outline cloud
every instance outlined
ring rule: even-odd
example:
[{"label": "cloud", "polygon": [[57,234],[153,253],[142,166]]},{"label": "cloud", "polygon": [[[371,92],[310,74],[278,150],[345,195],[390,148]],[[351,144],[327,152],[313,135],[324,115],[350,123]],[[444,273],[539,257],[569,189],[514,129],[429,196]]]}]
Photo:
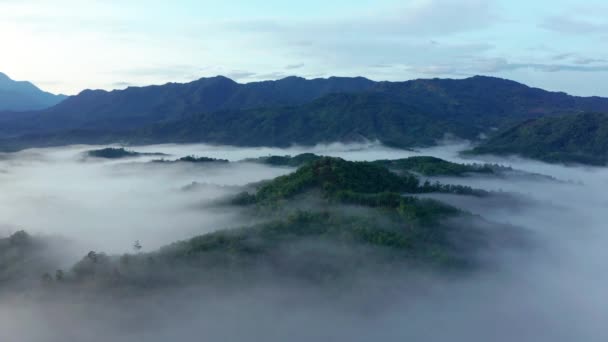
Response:
[{"label": "cloud", "polygon": [[420,36],[421,35],[450,35],[462,32],[484,29],[494,25],[501,20],[494,2],[487,1],[467,0],[462,1],[442,0],[431,0],[429,1],[415,1],[401,8],[394,9],[389,12],[378,13],[358,19],[356,25],[361,25],[363,29],[377,32]]},{"label": "cloud", "polygon": [[225,27],[235,30],[250,32],[262,32],[294,36],[314,36],[316,40],[331,37],[358,34],[358,38],[362,39],[366,36],[385,35],[408,35],[417,37],[421,35],[449,35],[461,32],[480,30],[491,26],[502,20],[496,7],[492,2],[477,0],[428,0],[410,2],[406,5],[386,9],[381,9],[362,15],[335,17],[330,20],[324,19],[293,21],[285,21],[277,19],[263,19],[230,21],[225,23]]},{"label": "cloud", "polygon": [[600,22],[591,20],[586,18],[577,18],[564,15],[559,16],[554,16],[546,18],[540,26],[541,27],[547,30],[565,34],[572,34],[576,35],[583,34],[592,34],[599,33],[604,34],[608,29],[608,24],[605,20]]},{"label": "cloud", "polygon": [[493,60],[485,61],[483,70],[490,72],[494,72],[524,69],[531,69],[536,71],[549,72],[569,71],[586,72],[604,72],[608,71],[608,64],[596,65],[572,64],[558,64],[536,63],[511,63],[504,59],[497,59]]},{"label": "cloud", "polygon": [[563,54],[559,54],[552,57],[553,60],[559,61],[571,58],[571,57],[575,55],[572,53],[561,53]]},{"label": "cloud", "polygon": [[558,54],[552,57],[551,56],[551,60],[558,61],[569,61],[574,64],[582,65],[586,65],[600,63],[607,63],[608,60],[601,58],[581,56],[581,55],[574,53],[561,53],[563,54]]},{"label": "cloud", "polygon": [[127,70],[119,70],[118,72],[123,74],[127,74],[135,76],[157,76],[169,78],[180,78],[186,76],[190,76],[202,72],[206,69],[199,66],[193,65],[181,65],[164,65],[144,67],[135,68],[131,68]]},{"label": "cloud", "polygon": [[286,66],[285,69],[289,70],[298,69],[299,69],[305,66],[305,64],[301,63],[297,64],[291,64]]},{"label": "cloud", "polygon": [[251,78],[256,76],[257,74],[254,72],[238,70],[234,70],[226,73],[224,75],[229,78],[235,80]]},{"label": "cloud", "polygon": [[[515,158],[488,158],[463,159],[458,153],[463,146],[442,146],[421,150],[420,155],[431,155],[459,162],[496,162],[533,173],[540,173],[573,182],[561,182],[510,172],[501,177],[458,177],[441,180],[500,192],[483,199],[458,196],[438,196],[439,199],[491,221],[521,227],[532,234],[525,235],[520,248],[507,249],[491,245],[485,257],[497,262],[466,272],[449,272],[441,276],[411,272],[419,267],[405,268],[403,274],[368,273],[359,267],[357,274],[335,287],[329,278],[323,284],[299,283],[275,278],[263,271],[258,282],[243,282],[247,275],[239,274],[222,281],[221,274],[192,268],[180,269],[176,261],[166,265],[149,260],[156,274],[141,279],[148,289],[130,288],[126,291],[89,293],[104,287],[84,286],[72,293],[53,287],[42,295],[37,292],[13,295],[3,288],[0,294],[0,329],[5,340],[30,342],[39,341],[58,342],[67,340],[105,342],[189,340],[232,341],[313,341],[331,339],[343,341],[550,341],[606,341],[605,318],[608,314],[606,265],[605,190],[608,174],[606,168],[583,168],[552,165]],[[5,202],[3,220],[87,238],[95,243],[112,235],[122,237],[111,241],[118,253],[130,249],[133,239],[145,235],[145,250],[153,249],[149,239],[158,232],[159,219],[164,233],[163,240],[185,238],[184,227],[190,221],[197,234],[217,224],[209,224],[210,214],[196,203],[213,195],[206,189],[194,194],[179,192],[179,185],[198,178],[217,184],[238,184],[287,172],[283,169],[235,165],[219,168],[167,168],[166,172],[128,162],[79,163],[72,159],[81,149],[73,147],[24,152],[14,156],[16,160],[1,162],[8,170],[6,186],[0,197]],[[273,154],[294,154],[305,150],[258,148],[242,149],[199,145],[183,146],[167,145],[139,147],[146,151],[161,151],[174,154],[197,152],[236,159]],[[348,146],[337,145],[313,148],[307,151],[359,160],[403,157],[420,153],[375,146]],[[152,286],[168,267],[181,279],[192,279],[182,287]],[[504,240],[518,239],[520,230],[514,229],[503,235]],[[140,219],[142,231],[129,235]],[[111,289],[120,289],[120,282],[108,284]]]},{"label": "cloud", "polygon": [[129,82],[115,82],[111,84],[113,87],[122,88],[133,86],[134,86],[134,84]]},{"label": "cloud", "polygon": [[[33,234],[62,235],[78,243],[78,259],[89,250],[103,250],[113,253],[128,251],[133,241],[140,239],[146,250],[152,250],[170,242],[214,230],[220,227],[240,225],[233,214],[212,208],[208,205],[219,196],[236,191],[230,186],[246,184],[280,175],[290,171],[263,167],[246,163],[214,166],[160,165],[145,163],[158,157],[153,156],[121,161],[83,159],[82,153],[95,147],[81,147],[49,148],[41,152],[33,150],[12,154],[5,160],[0,160],[0,167],[8,172],[0,176],[5,191],[0,198],[1,209],[0,236],[9,231],[24,229]],[[238,150],[213,148],[202,145],[189,145],[177,146],[170,145],[161,147],[138,147],[139,152],[164,152],[175,158],[191,155],[241,159]],[[179,190],[194,181],[206,185],[199,190],[187,192]],[[239,152],[254,153],[265,153],[261,150],[250,149]],[[168,232],[166,227],[173,227]]]},{"label": "cloud", "polygon": [[573,63],[581,65],[586,65],[596,63],[607,63],[608,61],[608,60],[604,59],[595,58],[591,58],[579,57],[573,61]]},{"label": "cloud", "polygon": [[464,63],[456,61],[449,64],[426,65],[408,66],[408,69],[418,73],[430,75],[466,75],[484,73],[497,73],[509,71],[528,70],[553,73],[563,71],[588,72],[608,72],[608,64],[591,64],[597,62],[602,62],[602,60],[590,60],[586,59],[576,60],[572,64],[550,63],[522,62],[512,62],[504,58],[478,58]]},{"label": "cloud", "polygon": [[258,80],[275,80],[284,78],[290,76],[289,74],[282,72],[278,71],[280,72],[272,72],[260,74],[256,74],[253,78],[257,79]]}]

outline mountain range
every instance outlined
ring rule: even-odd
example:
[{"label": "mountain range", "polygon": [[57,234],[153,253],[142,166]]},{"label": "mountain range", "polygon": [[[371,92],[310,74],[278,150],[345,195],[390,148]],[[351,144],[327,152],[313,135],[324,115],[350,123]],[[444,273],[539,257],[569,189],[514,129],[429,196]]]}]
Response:
[{"label": "mountain range", "polygon": [[287,146],[293,144],[313,145],[319,143],[377,140],[385,144],[398,147],[430,146],[447,135],[474,140],[485,135],[493,135],[525,120],[586,112],[608,112],[608,98],[578,97],[559,92],[551,92],[503,79],[481,76],[464,79],[423,79],[401,82],[376,82],[363,78],[335,77],[309,80],[292,76],[281,80],[240,84],[221,75],[183,84],[171,83],[159,86],[135,87],[115,91],[87,90],[45,110],[0,115],[0,147],[7,151],[32,146],[42,146],[78,143],[107,143],[118,142],[136,144],[176,142],[200,142],[247,146]]},{"label": "mountain range", "polygon": [[63,95],[55,95],[41,90],[30,82],[24,81],[14,81],[5,74],[0,72],[0,111],[22,111],[41,110],[55,105],[62,101],[67,97]]}]

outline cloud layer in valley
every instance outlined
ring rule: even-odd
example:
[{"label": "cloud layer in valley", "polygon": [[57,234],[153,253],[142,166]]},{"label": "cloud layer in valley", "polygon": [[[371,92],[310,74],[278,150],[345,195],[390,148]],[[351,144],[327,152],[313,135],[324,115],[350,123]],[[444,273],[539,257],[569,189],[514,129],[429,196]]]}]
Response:
[{"label": "cloud layer in valley", "polygon": [[[500,163],[528,173],[511,172],[499,177],[491,176],[440,179],[496,192],[490,198],[482,199],[453,196],[433,196],[492,221],[516,226],[528,231],[523,249],[490,249],[490,256],[499,263],[466,277],[453,278],[431,274],[397,274],[378,278],[371,273],[347,289],[325,291],[295,283],[282,283],[276,280],[249,285],[236,291],[205,291],[202,285],[138,296],[130,296],[117,301],[58,292],[51,296],[0,296],[0,329],[9,339],[29,342],[66,340],[111,341],[186,339],[205,337],[210,340],[239,341],[246,339],[269,341],[327,339],[362,341],[379,340],[476,341],[480,340],[507,341],[603,341],[606,337],[602,318],[607,315],[605,263],[606,219],[604,190],[608,182],[608,169],[553,165],[513,158],[462,159],[457,152],[466,145],[449,145],[424,150],[419,154],[432,155],[455,161]],[[144,163],[149,157],[117,161],[81,160],[81,152],[92,147],[76,147],[32,150],[2,156],[0,178],[4,191],[0,197],[4,229],[19,227],[37,233],[58,234],[82,244],[120,253],[129,249],[134,238],[141,239],[146,248],[231,225],[241,224],[238,213],[224,213],[207,205],[212,199],[232,191],[230,187],[287,173],[289,169],[239,163],[221,166],[152,165]],[[399,158],[419,153],[396,150],[376,145],[345,146],[337,144],[309,149],[236,148],[199,145],[171,145],[140,147],[137,151],[170,153],[177,156],[193,154],[237,160],[255,156],[295,154],[306,151],[358,160]],[[194,192],[184,192],[179,188],[193,181],[211,184]]]}]

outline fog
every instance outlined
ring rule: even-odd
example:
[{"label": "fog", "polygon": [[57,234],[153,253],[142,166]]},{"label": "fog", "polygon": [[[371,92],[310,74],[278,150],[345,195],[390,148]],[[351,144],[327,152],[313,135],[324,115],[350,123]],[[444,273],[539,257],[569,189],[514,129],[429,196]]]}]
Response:
[{"label": "fog", "polygon": [[[22,229],[31,233],[56,234],[72,239],[79,248],[78,256],[89,250],[100,250],[112,253],[129,252],[134,240],[139,240],[146,250],[153,250],[172,241],[183,239],[236,224],[234,210],[227,211],[211,207],[217,198],[235,191],[232,187],[275,177],[290,171],[285,169],[271,168],[245,163],[222,165],[151,164],[146,162],[160,157],[146,157],[115,160],[83,159],[83,152],[97,147],[85,146],[80,147],[30,150],[6,156],[0,163],[0,185],[3,191],[0,197],[0,229],[6,233]],[[176,155],[165,158],[177,158],[187,155],[198,153],[199,149],[193,146],[179,149],[174,147],[154,149],[158,152],[168,152]],[[183,191],[182,188],[194,182],[206,185],[197,191]]]},{"label": "fog", "polygon": [[[383,147],[376,144],[346,146],[335,144],[306,149],[296,147],[289,149],[220,147],[204,145],[172,145],[142,146],[134,149],[139,152],[166,153],[165,157],[151,156],[113,160],[84,158],[84,152],[106,146],[78,146],[28,150],[12,154],[4,154],[0,161],[0,232],[3,236],[22,229],[32,233],[56,234],[73,239],[79,256],[90,250],[100,250],[112,253],[129,252],[134,241],[139,240],[146,250],[153,250],[167,243],[239,224],[233,207],[228,211],[212,207],[215,199],[240,190],[233,187],[270,179],[290,172],[294,169],[272,167],[251,163],[233,163],[226,165],[150,164],[149,161],[162,158],[175,159],[190,155],[203,156],[234,161],[270,155],[291,155],[309,151],[320,154],[344,157],[351,160],[367,160],[377,158],[402,158],[413,153]],[[206,185],[197,191],[179,191],[193,182]]]},{"label": "fog", "polygon": [[[497,163],[518,170],[495,176],[432,178],[447,183],[468,185],[494,192],[488,199],[450,195],[428,195],[492,221],[519,227],[525,231],[526,248],[498,248],[486,252],[498,263],[464,278],[450,279],[438,274],[397,274],[379,279],[373,272],[340,294],[291,283],[253,284],[245,290],[209,292],[198,286],[113,301],[106,298],[74,296],[68,293],[22,296],[0,295],[0,340],[5,341],[153,341],[182,340],[232,341],[309,341],[313,340],[390,341],[607,341],[604,320],[608,315],[607,218],[608,168],[554,165],[512,157],[464,158],[458,153],[469,146],[460,143],[413,151],[396,150],[376,144],[347,145],[337,144],[303,148],[242,148],[201,145],[158,145],[133,148],[139,152],[163,152],[175,158],[190,155],[236,160],[269,155],[291,155],[308,152],[354,160],[396,159],[416,155],[431,155],[461,163]],[[240,186],[289,173],[294,169],[243,163],[204,165],[160,164],[146,163],[157,156],[107,161],[83,158],[82,152],[97,148],[93,145],[21,151],[0,157],[0,228],[3,236],[22,228],[33,234],[60,236],[72,242],[65,264],[73,263],[90,249],[116,253],[128,252],[136,239],[149,251],[168,243],[212,231],[250,223],[238,212],[214,204],[217,199],[240,191]],[[206,184],[191,191],[181,189],[192,182]]]}]

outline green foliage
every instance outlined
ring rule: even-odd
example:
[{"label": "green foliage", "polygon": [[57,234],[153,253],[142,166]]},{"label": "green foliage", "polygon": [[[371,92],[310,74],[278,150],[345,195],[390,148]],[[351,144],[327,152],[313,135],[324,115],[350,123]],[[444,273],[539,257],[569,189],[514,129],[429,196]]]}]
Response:
[{"label": "green foliage", "polygon": [[[392,160],[377,160],[372,163],[382,166],[398,173],[411,172],[419,173],[425,176],[464,176],[470,173],[484,173],[489,174],[494,173],[494,167],[487,164],[461,164],[449,162],[439,158],[428,156],[416,156],[407,158]],[[274,166],[282,166],[299,167],[305,164],[317,161],[323,157],[312,153],[304,153],[294,156],[270,156],[244,160],[250,162],[257,162]]]},{"label": "green foliage", "polygon": [[256,196],[244,191],[245,192],[241,192],[235,196],[230,200],[230,203],[234,205],[246,205],[255,204],[257,201]]},{"label": "green foliage", "polygon": [[[314,189],[319,189],[325,199],[360,204],[375,207],[382,206],[395,207],[399,204],[395,197],[405,193],[424,193],[439,192],[465,195],[482,196],[487,193],[465,186],[425,182],[421,184],[416,176],[406,172],[396,173],[389,170],[385,165],[392,165],[392,161],[368,162],[351,162],[338,158],[324,157],[313,162],[306,164],[291,174],[279,177],[260,186],[256,194],[242,193],[233,199],[232,203],[244,205],[256,203],[261,204],[268,204],[287,199]],[[409,165],[407,160],[396,160],[394,165]],[[448,165],[456,169],[463,170],[458,164]],[[464,170],[470,171],[472,167],[464,166]]]},{"label": "green foliage", "polygon": [[286,147],[295,143],[305,145],[340,141],[345,142],[357,142],[371,140],[378,140],[390,146],[403,147],[432,145],[448,131],[463,137],[474,138],[480,130],[465,123],[445,118],[436,118],[429,116],[424,109],[416,109],[400,101],[391,95],[380,93],[363,93],[361,94],[332,94],[298,107],[270,107],[215,113],[202,113],[188,116],[177,121],[163,122],[142,129],[130,135],[131,142],[136,143],[159,142],[193,142],[202,141],[214,143],[250,146],[277,146]]},{"label": "green foliage", "polygon": [[254,159],[250,159],[244,160],[250,162],[258,162],[269,165],[276,166],[281,166],[298,167],[303,165],[307,163],[314,162],[322,157],[311,153],[305,153],[294,156],[272,156],[262,157]]},{"label": "green foliage", "polygon": [[393,160],[379,160],[374,162],[378,164],[382,165],[392,170],[399,171],[406,171],[415,172],[427,176],[463,176],[469,173],[485,173],[490,174],[494,172],[491,166],[487,165],[469,164],[461,164],[449,162],[435,157],[427,156],[416,156],[403,159]]},{"label": "green foliage", "polygon": [[577,163],[595,165],[605,165],[608,161],[608,115],[596,113],[584,113],[582,114],[570,115],[532,120],[526,121],[496,135],[472,150],[470,153],[479,154],[493,154],[500,155],[517,154],[525,157],[542,160],[547,162],[568,163]]},{"label": "green foliage", "polygon": [[258,191],[256,196],[258,201],[269,201],[289,198],[313,188],[319,188],[325,197],[330,198],[335,196],[337,192],[346,191],[361,193],[399,192],[414,192],[419,186],[417,178],[412,175],[400,176],[381,166],[368,162],[350,162],[338,158],[324,157],[316,161],[300,167],[295,173],[277,178],[261,187]]},{"label": "green foliage", "polygon": [[87,151],[87,156],[98,158],[113,159],[117,159],[131,157],[136,157],[140,155],[139,153],[121,148],[105,148],[103,149]]},{"label": "green foliage", "polygon": [[113,159],[129,158],[133,157],[148,156],[163,156],[166,154],[160,153],[142,153],[129,150],[122,148],[103,148],[105,149],[93,150],[86,152],[87,156],[96,158]]},{"label": "green foliage", "polygon": [[483,197],[489,193],[487,191],[473,188],[468,186],[448,184],[442,184],[439,182],[432,183],[427,180],[420,188],[419,186],[418,192],[423,193],[447,193],[461,195],[467,195]]},{"label": "green foliage", "polygon": [[404,197],[399,203],[397,210],[402,215],[408,220],[420,223],[422,225],[429,225],[438,224],[438,220],[461,213],[458,209],[442,203],[438,201],[429,199],[420,199],[413,197]]},{"label": "green foliage", "polygon": [[198,163],[215,162],[223,162],[227,164],[228,160],[222,159],[218,159],[206,157],[187,156],[181,158],[176,161],[181,162]]},{"label": "green foliage", "polygon": [[223,159],[218,159],[207,157],[199,157],[192,155],[193,156],[188,156],[180,158],[176,160],[171,160],[161,159],[152,161],[152,162],[157,163],[227,163],[230,161]]},{"label": "green foliage", "polygon": [[[214,255],[218,253],[245,258],[268,256],[278,249],[310,238],[329,241],[335,244],[350,244],[371,246],[382,249],[378,251],[412,259],[418,259],[432,263],[440,261],[432,257],[440,249],[443,255],[454,255],[447,235],[452,233],[453,228],[446,226],[413,223],[406,225],[398,216],[391,220],[379,220],[373,217],[358,217],[326,212],[319,213],[305,212],[296,212],[285,219],[251,227],[212,233],[174,244],[165,248],[160,252],[175,258],[191,258],[196,255],[207,254]],[[422,222],[423,217],[442,206],[431,201],[421,201],[413,200],[402,204],[404,215],[416,215],[416,220]]]}]

